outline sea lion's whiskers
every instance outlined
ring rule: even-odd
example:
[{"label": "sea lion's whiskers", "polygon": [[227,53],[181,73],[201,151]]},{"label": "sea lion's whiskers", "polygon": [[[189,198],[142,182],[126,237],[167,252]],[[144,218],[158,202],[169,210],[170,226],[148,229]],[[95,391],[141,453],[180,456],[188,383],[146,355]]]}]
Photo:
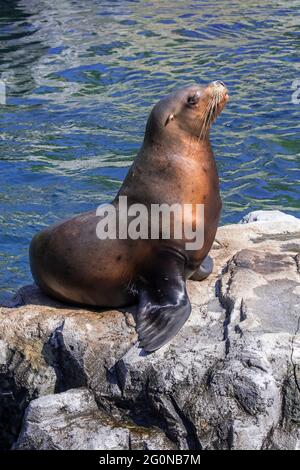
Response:
[{"label": "sea lion's whiskers", "polygon": [[217,97],[213,96],[210,102],[210,108],[208,112],[206,121],[205,122],[205,135],[206,135],[214,119],[215,112],[217,108],[216,98]]},{"label": "sea lion's whiskers", "polygon": [[202,117],[204,118],[203,121],[202,128],[201,126],[200,133],[198,139],[198,143],[200,139],[205,136],[209,119],[208,117],[211,109],[211,102],[210,100],[207,104]]},{"label": "sea lion's whiskers", "polygon": [[221,98],[220,93],[216,93],[213,97],[210,103],[211,105],[210,109],[208,113],[207,118],[205,121],[205,134],[206,134],[209,128],[215,120],[217,117],[219,113],[218,112],[218,106],[220,102]]},{"label": "sea lion's whiskers", "polygon": [[216,116],[217,112],[217,107],[218,101],[217,96],[213,96],[209,102],[208,102],[204,112],[204,118],[202,128],[201,128],[198,140],[198,143],[200,139],[205,138],[210,127]]}]

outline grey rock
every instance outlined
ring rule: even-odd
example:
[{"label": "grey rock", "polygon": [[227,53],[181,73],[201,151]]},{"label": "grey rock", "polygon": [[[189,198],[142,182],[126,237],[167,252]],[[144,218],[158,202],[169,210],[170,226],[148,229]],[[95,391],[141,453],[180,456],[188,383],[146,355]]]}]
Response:
[{"label": "grey rock", "polygon": [[26,410],[24,425],[14,449],[65,450],[127,450],[132,449],[141,450],[146,449],[153,450],[174,448],[174,444],[166,438],[165,434],[158,429],[148,429],[128,423],[120,423],[99,410],[92,394],[86,388],[71,390],[58,394],[44,396],[32,401]]},{"label": "grey rock", "polygon": [[22,288],[8,307],[0,308],[0,436],[1,448],[44,449],[126,449],[130,448],[173,449],[296,449],[300,447],[300,219],[289,217],[220,227],[210,255],[214,262],[213,273],[202,282],[188,281],[188,289],[192,305],[192,316],[173,341],[154,353],[146,355],[136,344],[134,308],[121,311],[100,311],[69,307],[49,299],[33,286]]}]

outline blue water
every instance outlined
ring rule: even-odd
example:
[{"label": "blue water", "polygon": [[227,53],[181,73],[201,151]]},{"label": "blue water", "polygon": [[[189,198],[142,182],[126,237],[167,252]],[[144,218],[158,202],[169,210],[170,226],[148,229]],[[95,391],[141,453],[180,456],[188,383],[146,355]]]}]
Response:
[{"label": "blue water", "polygon": [[7,298],[20,286],[31,282],[27,256],[29,240],[37,230],[55,221],[95,207],[100,203],[112,199],[141,143],[148,112],[157,100],[174,88],[193,82],[207,82],[221,78],[230,88],[231,101],[214,126],[212,138],[219,169],[224,207],[222,223],[237,222],[245,213],[255,209],[280,209],[299,216],[300,105],[291,102],[293,80],[300,79],[300,55],[299,1],[168,1],[34,0],[0,0],[0,73],[7,86],[7,105],[0,108],[0,300]]}]

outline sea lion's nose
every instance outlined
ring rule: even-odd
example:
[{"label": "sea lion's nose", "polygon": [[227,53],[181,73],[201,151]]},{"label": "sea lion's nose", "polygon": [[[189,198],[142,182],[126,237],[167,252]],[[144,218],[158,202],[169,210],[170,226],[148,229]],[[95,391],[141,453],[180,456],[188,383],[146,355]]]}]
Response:
[{"label": "sea lion's nose", "polygon": [[228,99],[228,91],[226,86],[223,81],[219,80],[217,80],[212,82],[211,83],[209,87],[210,91],[210,93],[214,96],[216,96],[220,98]]},{"label": "sea lion's nose", "polygon": [[214,81],[213,84],[214,85],[220,85],[224,87],[225,89],[225,85],[223,81],[217,80],[218,81]]}]

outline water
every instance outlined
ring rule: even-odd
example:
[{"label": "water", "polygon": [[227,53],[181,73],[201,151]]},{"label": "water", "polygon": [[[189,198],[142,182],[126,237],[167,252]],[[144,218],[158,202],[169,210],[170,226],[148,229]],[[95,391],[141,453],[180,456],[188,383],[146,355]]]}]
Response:
[{"label": "water", "polygon": [[300,152],[299,119],[300,105],[291,104],[292,81],[300,78],[299,54],[300,50],[299,1],[160,1],[43,0],[0,1],[0,72],[7,85],[7,106],[0,106],[0,300],[7,298],[20,286],[31,282],[27,256],[29,240],[36,231],[55,221],[95,207],[100,203],[112,199],[141,143],[148,111],[159,98],[174,88],[193,82],[207,82],[221,78],[230,88],[231,102],[213,128],[212,138],[219,169],[224,206],[222,223],[237,222],[245,213],[255,209],[280,209],[299,216],[299,156]]}]

